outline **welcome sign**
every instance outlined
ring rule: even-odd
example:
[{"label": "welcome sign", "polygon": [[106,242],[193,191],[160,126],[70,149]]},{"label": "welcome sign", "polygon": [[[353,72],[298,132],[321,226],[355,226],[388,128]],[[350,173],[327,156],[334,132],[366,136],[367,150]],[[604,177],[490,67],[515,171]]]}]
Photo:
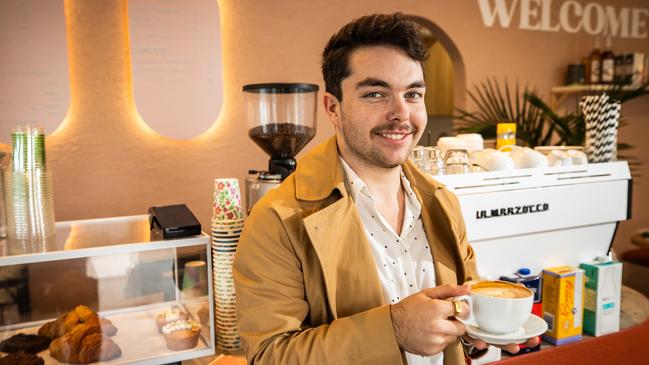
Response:
[{"label": "welcome sign", "polygon": [[649,8],[622,7],[610,5],[605,5],[595,2],[581,2],[573,0],[552,2],[554,0],[477,0],[480,10],[484,25],[489,28],[497,25],[503,28],[517,27],[520,29],[536,31],[576,33],[582,31],[592,35],[609,35],[614,37],[644,39],[649,36]]}]

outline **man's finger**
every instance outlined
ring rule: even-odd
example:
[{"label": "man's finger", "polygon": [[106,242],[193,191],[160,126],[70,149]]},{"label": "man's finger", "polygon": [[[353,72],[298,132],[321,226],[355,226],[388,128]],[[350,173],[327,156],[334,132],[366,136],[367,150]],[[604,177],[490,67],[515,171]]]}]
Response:
[{"label": "man's finger", "polygon": [[463,285],[444,285],[436,287],[422,289],[422,292],[429,297],[433,299],[445,299],[457,296],[465,295],[469,293],[470,287]]},{"label": "man's finger", "polygon": [[455,303],[450,300],[438,299],[434,299],[432,303],[434,306],[434,312],[438,317],[436,318],[447,318],[455,316],[456,312],[455,307]]},{"label": "man's finger", "polygon": [[452,302],[456,302],[458,303],[453,303],[455,307],[457,305],[457,308],[454,307],[454,310],[460,309],[459,311],[459,315],[455,316],[458,317],[462,319],[467,319],[469,316],[470,312],[470,308],[466,302],[462,301],[455,301],[451,299]]},{"label": "man's finger", "polygon": [[464,325],[458,321],[454,320],[441,319],[434,323],[434,328],[435,332],[440,333],[446,335],[451,335],[457,337],[464,335],[466,332]]},{"label": "man's finger", "polygon": [[485,341],[481,340],[475,340],[474,343],[473,343],[476,349],[481,350],[485,349],[489,346]]},{"label": "man's finger", "polygon": [[514,354],[518,353],[520,349],[518,344],[507,344],[507,345],[501,346],[500,347],[506,351],[512,354]]},{"label": "man's finger", "polygon": [[531,338],[526,341],[526,346],[529,347],[534,347],[538,345],[539,344],[539,340],[537,336]]}]

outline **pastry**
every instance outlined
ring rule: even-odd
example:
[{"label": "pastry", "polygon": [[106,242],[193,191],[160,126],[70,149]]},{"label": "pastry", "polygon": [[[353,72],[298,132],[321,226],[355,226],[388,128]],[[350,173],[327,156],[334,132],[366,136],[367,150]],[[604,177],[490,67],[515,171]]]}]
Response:
[{"label": "pastry", "polygon": [[100,322],[100,326],[102,330],[102,332],[108,336],[114,336],[117,332],[117,328],[113,325],[111,321],[105,318],[101,317],[99,318]]},{"label": "pastry", "polygon": [[61,362],[83,364],[109,360],[121,355],[121,349],[109,337],[117,333],[117,328],[107,319],[101,318],[88,307],[80,305],[56,319],[43,325],[38,332],[40,336],[46,336],[52,340],[49,346],[50,355]]},{"label": "pastry", "polygon": [[188,314],[182,311],[177,307],[174,306],[160,313],[156,317],[156,323],[159,333],[162,333],[162,329],[166,324],[180,320],[185,320],[189,319]]},{"label": "pastry", "polygon": [[71,311],[65,313],[53,321],[48,322],[39,328],[38,333],[39,335],[48,337],[52,340],[62,336],[67,333],[78,324],[83,323],[99,326],[106,335],[111,336],[116,335],[117,329],[110,320],[100,317],[88,307],[80,304]]},{"label": "pastry", "polygon": [[50,345],[49,350],[52,357],[62,362],[71,363],[80,363],[84,364],[101,361],[106,361],[112,359],[121,355],[121,350],[117,344],[104,334],[99,326],[83,323],[73,328],[71,332],[67,333],[63,336],[54,340]]},{"label": "pastry", "polygon": [[0,342],[0,352],[13,353],[21,351],[33,354],[37,353],[48,348],[51,341],[50,337],[31,334],[26,334],[20,333]]},{"label": "pastry", "polygon": [[166,324],[161,330],[166,341],[167,348],[176,351],[189,349],[195,347],[198,341],[200,330],[200,325],[192,321],[183,320],[180,320]]},{"label": "pastry", "polygon": [[108,337],[105,336],[101,333],[95,333],[85,337],[83,340],[79,349],[78,358],[78,362],[85,364],[100,361],[108,361],[121,355],[121,350],[117,344]]},{"label": "pastry", "polygon": [[0,365],[44,365],[44,361],[42,358],[35,355],[20,351],[19,351],[0,358]]}]

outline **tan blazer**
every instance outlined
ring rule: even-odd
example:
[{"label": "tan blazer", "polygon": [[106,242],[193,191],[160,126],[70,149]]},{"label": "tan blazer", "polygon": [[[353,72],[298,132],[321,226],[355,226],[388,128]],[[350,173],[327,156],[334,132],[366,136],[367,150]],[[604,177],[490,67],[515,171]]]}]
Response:
[{"label": "tan blazer", "polygon": [[[384,301],[374,258],[356,208],[344,185],[344,173],[339,161],[335,137],[310,151],[300,160],[296,172],[287,178],[281,186],[267,193],[255,206],[244,227],[233,266],[236,290],[239,331],[248,361],[255,364],[403,364],[406,360],[396,341],[388,305]],[[436,270],[436,280],[439,285],[460,283],[476,278],[474,253],[466,240],[465,228],[458,203],[454,195],[414,167],[409,161],[402,167],[422,205],[422,218],[429,241]],[[462,347],[458,340],[444,351],[445,364],[464,364]]]}]

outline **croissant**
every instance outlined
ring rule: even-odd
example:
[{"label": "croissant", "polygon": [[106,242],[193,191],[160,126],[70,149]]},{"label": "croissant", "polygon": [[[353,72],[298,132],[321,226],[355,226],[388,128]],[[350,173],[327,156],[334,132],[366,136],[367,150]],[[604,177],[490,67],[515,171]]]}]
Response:
[{"label": "croissant", "polygon": [[46,336],[53,340],[69,332],[76,326],[81,323],[85,323],[99,326],[106,335],[111,336],[115,335],[117,333],[117,329],[110,320],[100,317],[88,307],[80,304],[71,311],[65,313],[53,321],[45,323],[38,331],[38,335]]},{"label": "croissant", "polygon": [[85,364],[94,362],[110,360],[121,355],[121,349],[108,337],[103,334],[101,328],[93,324],[83,323],[77,325],[68,333],[59,338],[55,339],[50,345],[49,352],[52,357],[62,362],[73,363],[80,363]]},{"label": "croissant", "polygon": [[85,364],[100,361],[106,361],[112,359],[121,355],[121,350],[114,341],[109,338],[104,336],[100,333],[93,333],[93,334],[86,336],[83,340],[79,350],[78,358],[79,362]]}]

